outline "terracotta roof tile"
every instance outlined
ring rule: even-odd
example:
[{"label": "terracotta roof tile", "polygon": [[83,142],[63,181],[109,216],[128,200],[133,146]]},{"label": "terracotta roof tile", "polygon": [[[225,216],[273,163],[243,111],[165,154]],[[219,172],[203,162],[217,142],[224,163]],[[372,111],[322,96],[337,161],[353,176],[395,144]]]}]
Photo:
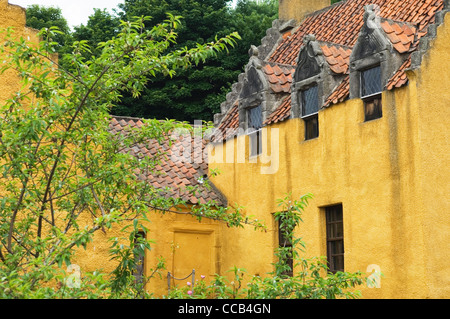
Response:
[{"label": "terracotta roof tile", "polygon": [[406,75],[406,71],[410,66],[411,68],[411,57],[409,57],[387,83],[386,88],[387,90],[391,90],[395,88],[398,88],[407,84],[408,80]]},{"label": "terracotta roof tile", "polygon": [[295,71],[294,67],[288,65],[284,65],[266,63],[262,69],[266,76],[269,82],[271,90],[275,93],[289,93],[292,81],[294,71]]},{"label": "terracotta roof tile", "polygon": [[[200,162],[196,159],[191,162],[183,160],[174,160],[173,155],[173,150],[191,145],[191,151],[195,153],[195,147],[199,147],[202,154],[207,142],[203,139],[201,145],[196,145],[193,136],[181,136],[170,144],[169,138],[164,138],[161,143],[156,140],[150,140],[146,143],[139,143],[124,151],[138,157],[147,156],[158,156],[159,164],[156,164],[154,170],[146,174],[140,174],[138,171],[139,178],[147,179],[151,185],[160,191],[163,196],[174,196],[196,205],[199,199],[202,203],[213,201],[220,205],[226,205],[226,200],[218,190],[210,183],[211,187],[206,187],[202,181],[207,173],[207,160]],[[109,126],[109,132],[114,135],[119,134],[128,134],[131,128],[138,128],[144,125],[141,119],[135,118],[113,116],[110,121]],[[200,188],[196,199],[187,188],[189,186],[195,186]]]},{"label": "terracotta roof tile", "polygon": [[275,123],[282,121],[286,119],[290,116],[291,106],[291,97],[289,94],[282,102],[277,108],[275,111],[270,114],[268,118],[264,121],[263,125],[267,125]]},{"label": "terracotta roof tile", "polygon": [[215,132],[211,139],[212,142],[220,142],[228,139],[235,136],[239,127],[239,117],[238,106],[236,103],[228,112]]},{"label": "terracotta roof tile", "polygon": [[329,43],[321,44],[321,48],[324,56],[332,71],[337,74],[349,74],[349,61],[352,50],[351,48],[333,44]]},{"label": "terracotta roof tile", "polygon": [[303,41],[303,37],[308,34],[314,34],[318,41],[329,42],[352,47],[356,42],[361,27],[363,23],[364,5],[375,4],[380,7],[380,15],[382,18],[411,23],[417,25],[419,37],[426,34],[426,28],[429,23],[433,23],[435,11],[443,9],[443,0],[346,0],[310,15],[305,19],[292,36],[282,40],[278,47],[270,57],[268,61],[284,64],[295,65],[295,61]]},{"label": "terracotta roof tile", "polygon": [[341,83],[332,93],[326,100],[324,104],[325,108],[326,107],[332,104],[336,104],[342,102],[348,98],[349,94],[349,76],[347,76]]},{"label": "terracotta roof tile", "polygon": [[381,22],[381,26],[396,50],[400,53],[405,53],[410,51],[415,48],[415,45],[419,42],[416,39],[416,35],[417,27],[409,25],[405,23],[396,22],[391,20],[386,20]]}]

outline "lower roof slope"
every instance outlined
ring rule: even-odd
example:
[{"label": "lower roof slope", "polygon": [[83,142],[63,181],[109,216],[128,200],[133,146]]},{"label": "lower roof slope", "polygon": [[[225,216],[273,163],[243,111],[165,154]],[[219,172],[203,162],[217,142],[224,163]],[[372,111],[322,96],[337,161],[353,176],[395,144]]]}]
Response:
[{"label": "lower roof slope", "polygon": [[[191,135],[187,136],[183,135],[169,145],[169,139],[167,138],[160,142],[156,140],[150,140],[146,143],[135,144],[133,147],[123,150],[137,157],[146,156],[158,158],[159,162],[154,171],[139,177],[147,179],[154,188],[160,190],[166,190],[163,195],[179,198],[191,204],[213,202],[218,205],[222,206],[226,206],[226,200],[222,194],[213,186],[211,182],[205,183],[207,178],[208,168],[207,162],[203,156],[206,143],[202,138],[201,145],[196,145],[196,141]],[[142,127],[144,124],[143,120],[139,118],[112,116],[109,126],[109,132],[114,135],[117,134],[127,134],[130,129]],[[173,156],[175,151],[186,148],[187,146],[197,158],[190,161],[182,160],[178,160]],[[198,187],[198,191],[195,195],[187,189],[190,187]]]}]

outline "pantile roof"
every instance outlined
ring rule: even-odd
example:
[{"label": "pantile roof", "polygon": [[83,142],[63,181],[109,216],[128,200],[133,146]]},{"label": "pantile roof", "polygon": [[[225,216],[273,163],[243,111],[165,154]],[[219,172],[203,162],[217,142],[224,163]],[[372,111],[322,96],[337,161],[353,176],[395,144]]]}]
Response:
[{"label": "pantile roof", "polygon": [[[150,172],[145,176],[140,175],[139,177],[147,179],[153,187],[163,192],[163,195],[177,197],[191,204],[204,203],[213,201],[219,205],[226,205],[226,200],[210,181],[206,187],[204,181],[208,172],[207,159],[203,160],[204,149],[206,145],[206,141],[201,138],[201,145],[195,145],[194,140],[199,141],[189,134],[189,136],[183,135],[179,136],[177,140],[171,140],[173,144],[169,144],[169,138],[165,138],[161,143],[156,140],[150,140],[146,143],[135,144],[134,146],[123,151],[138,157],[146,156],[153,157],[158,157],[159,162],[156,166],[154,172]],[[128,134],[130,129],[142,127],[144,124],[142,120],[138,118],[113,116],[110,121],[109,128],[109,132],[113,134]],[[193,156],[192,161],[178,160],[173,156],[174,150],[185,149],[189,146]],[[189,191],[187,187],[198,187],[198,191],[195,196]]]},{"label": "pantile roof", "polygon": [[291,96],[289,95],[282,101],[280,105],[275,111],[270,114],[263,124],[267,125],[275,123],[282,121],[286,119],[290,116],[291,104]]},{"label": "pantile roof", "polygon": [[[420,38],[427,34],[427,28],[429,24],[434,23],[436,12],[444,8],[444,0],[344,0],[307,16],[298,27],[287,36],[283,37],[281,41],[269,57],[267,62],[295,66],[305,36],[312,33],[319,43],[325,59],[334,73],[347,75],[342,81],[325,100],[324,107],[345,101],[349,96],[349,59],[353,48],[359,36],[360,30],[363,25],[364,7],[370,4],[375,4],[379,6],[380,25],[395,49],[401,54],[409,54],[417,49]],[[286,98],[267,118],[264,123],[266,125],[288,119],[291,111],[291,98]],[[398,70],[389,80],[386,86],[387,91],[407,84],[406,70],[411,66],[411,56],[409,56]]]},{"label": "pantile roof", "polygon": [[272,64],[268,63],[261,67],[266,76],[270,84],[271,90],[275,93],[290,93],[290,89],[292,81],[292,76],[295,70],[294,66],[286,65],[281,65],[272,63]]},{"label": "pantile roof", "polygon": [[214,136],[211,137],[211,141],[214,142],[225,140],[235,136],[239,127],[239,119],[238,104],[236,103],[226,115],[219,126],[215,132]]},{"label": "pantile roof", "polygon": [[344,101],[348,98],[349,94],[349,82],[350,76],[347,76],[341,83],[326,100],[324,104],[325,108],[326,107],[332,104],[336,104]]},{"label": "pantile roof", "polygon": [[402,65],[399,69],[394,75],[388,82],[386,88],[388,90],[392,90],[392,89],[400,87],[406,84],[408,81],[406,74],[406,70],[410,67],[411,67],[411,55]]},{"label": "pantile roof", "polygon": [[416,39],[416,34],[417,28],[406,23],[401,23],[390,20],[385,20],[381,22],[381,26],[392,44],[396,50],[400,53],[404,53],[409,52],[414,49],[418,42]]},{"label": "pantile roof", "polygon": [[303,37],[308,34],[314,34],[318,41],[328,42],[353,47],[357,40],[361,28],[363,24],[364,6],[371,4],[376,4],[381,8],[379,13],[382,18],[414,24],[417,28],[419,38],[426,34],[426,29],[429,24],[434,22],[435,13],[443,8],[444,0],[344,0],[324,9],[310,15],[306,18],[292,35],[283,39],[277,48],[268,60],[270,62],[294,65],[303,41]]},{"label": "pantile roof", "polygon": [[352,50],[351,48],[329,43],[326,43],[320,46],[324,56],[332,71],[337,74],[349,74],[349,61]]}]

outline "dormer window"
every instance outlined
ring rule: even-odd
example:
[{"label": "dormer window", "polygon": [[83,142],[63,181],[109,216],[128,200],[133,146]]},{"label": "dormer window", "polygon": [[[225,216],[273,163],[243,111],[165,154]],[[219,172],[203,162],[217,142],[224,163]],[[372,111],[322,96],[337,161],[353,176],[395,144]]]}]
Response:
[{"label": "dormer window", "polygon": [[318,117],[319,102],[318,89],[318,85],[314,85],[304,90],[301,90],[299,95],[301,100],[300,103],[302,111],[302,117],[305,123],[305,140],[317,138],[319,134]]},{"label": "dormer window", "polygon": [[[347,60],[350,54],[350,49],[345,47],[325,42],[317,41],[314,35],[308,34],[303,39],[303,45],[300,50],[296,61],[297,65],[293,79],[291,103],[291,116],[294,118],[300,117],[304,122],[304,140],[311,140],[319,137],[319,111],[324,109],[325,98],[329,96],[334,89],[339,85],[348,72]],[[340,56],[339,62],[333,57]]]},{"label": "dormer window", "polygon": [[[371,4],[364,7],[365,10],[363,18],[364,22],[357,40],[353,48],[350,58],[350,99],[359,98],[362,100],[364,108],[363,110],[365,122],[380,118],[382,117],[382,91],[386,90],[390,77],[395,74],[408,57],[407,51],[398,50],[385,30],[392,29],[391,23],[380,16],[380,8],[375,4]],[[405,24],[394,27],[404,30],[408,30],[414,40],[414,27]],[[396,37],[391,39],[396,42]]]},{"label": "dormer window", "polygon": [[302,107],[302,116],[307,116],[318,113],[318,87],[319,86],[315,85],[305,90],[301,91]]},{"label": "dormer window", "polygon": [[263,122],[262,111],[262,107],[260,104],[259,106],[251,108],[247,110],[248,132],[249,137],[250,141],[250,156],[256,156],[262,153],[262,126]]},{"label": "dormer window", "polygon": [[381,80],[381,68],[378,64],[378,66],[366,69],[360,72],[361,99],[363,100],[364,104],[364,109],[365,121],[376,119],[382,117],[382,108],[381,97],[382,87]]}]

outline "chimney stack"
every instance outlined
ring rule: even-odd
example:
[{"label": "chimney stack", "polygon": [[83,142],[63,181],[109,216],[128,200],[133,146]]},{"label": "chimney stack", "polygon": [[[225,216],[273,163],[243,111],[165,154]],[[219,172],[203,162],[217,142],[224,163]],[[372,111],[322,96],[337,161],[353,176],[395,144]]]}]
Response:
[{"label": "chimney stack", "polygon": [[287,21],[287,20],[294,19],[299,22],[300,22],[304,19],[306,15],[324,8],[331,4],[331,0],[279,0],[279,19]]}]

